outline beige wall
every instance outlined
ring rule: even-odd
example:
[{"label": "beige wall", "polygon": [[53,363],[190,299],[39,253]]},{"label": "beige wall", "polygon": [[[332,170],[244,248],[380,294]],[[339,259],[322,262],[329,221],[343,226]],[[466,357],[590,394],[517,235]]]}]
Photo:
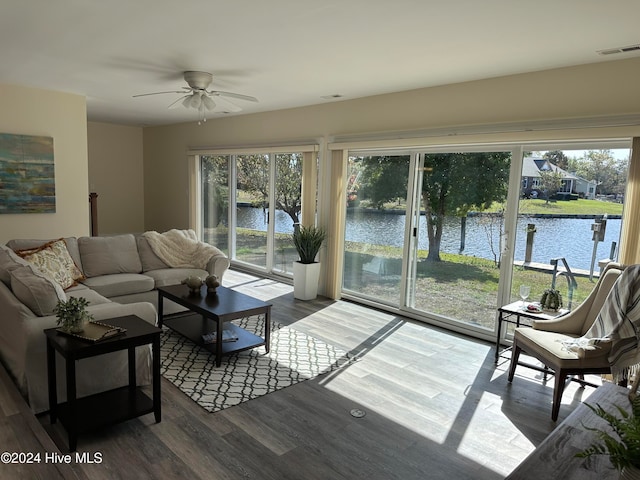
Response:
[{"label": "beige wall", "polygon": [[143,132],[141,127],[124,126],[92,122],[88,122],[88,174],[90,191],[98,194],[98,235],[107,234],[133,232],[140,232],[144,230]]},{"label": "beige wall", "polygon": [[[330,161],[326,145],[335,136],[372,134],[377,132],[412,131],[466,125],[483,125],[622,115],[640,114],[640,96],[637,92],[637,83],[640,78],[640,57],[628,60],[601,63],[450,85],[331,103],[315,106],[249,115],[242,115],[211,120],[199,127],[196,121],[184,124],[144,128],[145,208],[145,225],[147,229],[187,228],[189,211],[187,150],[191,147],[243,146],[316,141],[321,145],[321,163]],[[434,143],[447,143],[481,141],[497,142],[542,139],[605,138],[640,134],[638,127],[589,130],[567,129],[563,131],[529,132],[468,137],[447,137],[428,139]]]},{"label": "beige wall", "polygon": [[12,238],[53,238],[72,235],[76,236],[87,235],[89,231],[88,181],[87,166],[87,136],[86,103],[84,96],[0,84],[0,132],[4,133],[49,136],[53,137],[54,147],[56,202],[56,212],[48,214],[0,214],[0,244]]}]

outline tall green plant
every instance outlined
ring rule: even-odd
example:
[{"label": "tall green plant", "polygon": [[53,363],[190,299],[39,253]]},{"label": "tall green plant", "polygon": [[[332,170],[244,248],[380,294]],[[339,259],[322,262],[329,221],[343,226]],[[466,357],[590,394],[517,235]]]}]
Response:
[{"label": "tall green plant", "polygon": [[301,226],[296,226],[292,235],[293,242],[300,258],[300,263],[305,264],[310,264],[315,262],[315,259],[327,235],[325,230],[321,227],[299,225]]},{"label": "tall green plant", "polygon": [[597,428],[584,427],[588,430],[596,432],[598,437],[603,443],[592,444],[589,448],[575,455],[585,458],[595,455],[609,455],[612,464],[619,470],[630,467],[640,468],[640,396],[636,396],[631,402],[632,410],[631,414],[619,406],[615,406],[621,416],[619,417],[606,411],[599,405],[595,407],[585,404],[598,416],[605,420],[612,428],[615,436]]}]

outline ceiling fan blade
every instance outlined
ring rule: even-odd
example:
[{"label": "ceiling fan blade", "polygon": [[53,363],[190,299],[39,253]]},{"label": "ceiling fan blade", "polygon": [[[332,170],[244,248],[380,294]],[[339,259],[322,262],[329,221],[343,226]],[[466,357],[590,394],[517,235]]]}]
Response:
[{"label": "ceiling fan blade", "polygon": [[162,94],[166,94],[173,93],[171,94],[180,93],[185,93],[183,89],[182,91],[171,91],[157,92],[141,94],[133,95],[133,97],[138,97],[154,95]]},{"label": "ceiling fan blade", "polygon": [[212,91],[207,93],[213,96],[224,97],[228,97],[247,101],[254,102],[258,102],[258,99],[254,97],[230,92],[218,91]]},{"label": "ceiling fan blade", "polygon": [[180,97],[169,105],[167,108],[170,109],[177,107],[178,103],[191,96],[192,95],[188,94],[181,97]]},{"label": "ceiling fan blade", "polygon": [[236,105],[222,96],[218,96],[215,101],[216,105],[215,110],[220,113],[233,113],[242,111],[242,108]]}]

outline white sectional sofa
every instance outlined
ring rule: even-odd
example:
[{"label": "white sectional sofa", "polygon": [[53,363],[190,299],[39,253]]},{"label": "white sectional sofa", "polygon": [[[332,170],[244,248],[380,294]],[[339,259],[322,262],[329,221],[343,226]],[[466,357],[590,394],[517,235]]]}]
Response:
[{"label": "white sectional sofa", "polygon": [[[156,312],[158,297],[155,287],[179,283],[188,276],[195,275],[203,278],[214,273],[221,281],[229,265],[229,259],[215,248],[205,264],[171,267],[155,254],[145,234],[125,234],[104,237],[72,237],[50,240],[17,239],[0,246],[0,359],[35,413],[48,410],[46,366],[46,340],[42,330],[57,326],[53,309],[59,299],[65,300],[72,296],[86,298],[89,302],[88,309],[96,321],[134,314],[153,324],[158,320]],[[78,397],[125,385],[128,381],[126,352],[122,351],[83,360],[77,365],[77,387]],[[137,376],[139,384],[150,383],[150,348],[146,346],[137,349]],[[58,361],[58,399],[66,400],[65,376],[62,371],[64,362]],[[180,312],[181,307],[165,300],[164,313]]]}]

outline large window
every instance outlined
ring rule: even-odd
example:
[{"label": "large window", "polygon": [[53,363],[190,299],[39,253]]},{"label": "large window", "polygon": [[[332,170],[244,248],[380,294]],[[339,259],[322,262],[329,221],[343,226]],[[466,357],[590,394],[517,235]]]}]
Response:
[{"label": "large window", "polygon": [[520,285],[528,285],[530,289],[529,301],[538,301],[544,290],[554,286],[561,293],[565,307],[574,308],[581,303],[591,291],[601,268],[605,262],[616,259],[622,224],[622,216],[627,177],[629,149],[593,149],[589,150],[550,150],[528,151],[523,154],[523,171],[538,177],[531,189],[523,188],[518,204],[518,218],[513,266],[513,276],[511,299],[517,301]]},{"label": "large window", "polygon": [[[331,293],[488,338],[494,334],[497,307],[518,299],[519,285],[530,285],[530,301],[538,300],[544,290],[553,286],[561,291],[566,306],[574,308],[589,294],[605,261],[617,259],[629,150],[619,141],[544,145],[514,145],[509,147],[397,148],[348,150],[348,156],[332,155],[330,169],[348,167],[336,173],[336,184],[319,169],[325,191],[319,195],[320,215],[330,234],[324,261]],[[309,148],[199,155],[201,197],[200,214],[203,238],[228,253],[233,265],[260,273],[290,277],[296,254],[290,237],[302,214],[315,221],[317,164],[316,149]],[[337,218],[327,209],[328,204],[342,212]],[[333,231],[344,229],[344,237],[331,237]]]},{"label": "large window", "polygon": [[200,156],[201,202],[201,208],[202,216],[201,220],[202,237],[203,241],[215,246],[229,255],[229,188],[229,156],[207,156]]},{"label": "large window", "polygon": [[203,239],[226,252],[236,265],[261,272],[291,275],[293,263],[297,258],[291,239],[294,228],[301,220],[303,151],[279,152],[274,152],[199,156],[201,187],[201,224]]},{"label": "large window", "polygon": [[349,157],[346,216],[343,287],[357,295],[391,305],[397,305],[400,297],[403,259],[404,255],[408,183],[411,155],[378,155],[374,154]]},{"label": "large window", "polygon": [[345,297],[406,311],[416,317],[456,326],[467,331],[494,332],[497,305],[517,300],[520,284],[531,286],[529,301],[538,301],[544,290],[553,287],[561,291],[565,306],[575,308],[591,291],[604,262],[617,259],[629,150],[598,148],[598,144],[590,144],[583,150],[532,150],[522,147],[501,151],[482,150],[398,151],[350,151],[348,169],[344,263],[342,291]]},{"label": "large window", "polygon": [[403,155],[395,154],[351,156],[346,215],[344,288],[346,293],[439,318],[447,322],[461,323],[492,330],[498,296],[501,211],[490,210],[495,202],[505,202],[512,152],[456,152],[426,153],[418,151]]}]

